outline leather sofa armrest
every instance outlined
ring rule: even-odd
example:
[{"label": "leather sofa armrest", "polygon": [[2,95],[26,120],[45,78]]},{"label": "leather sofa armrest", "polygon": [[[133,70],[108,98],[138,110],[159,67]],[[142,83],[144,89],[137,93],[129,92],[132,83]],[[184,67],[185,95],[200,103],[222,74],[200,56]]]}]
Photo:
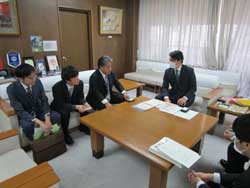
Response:
[{"label": "leather sofa armrest", "polygon": [[3,99],[0,99],[0,108],[7,116],[11,116],[16,115],[16,113],[14,109],[8,102]]},{"label": "leather sofa armrest", "polygon": [[207,113],[207,109],[208,105],[214,102],[219,98],[221,97],[223,90],[223,88],[219,87],[214,89],[213,89],[205,95],[203,97],[202,95],[203,101],[201,110],[203,113]]},{"label": "leather sofa armrest", "polygon": [[60,180],[50,165],[46,162],[27,170],[22,173],[15,176],[0,183],[0,187],[8,188],[27,187],[33,188],[37,187],[44,188],[52,187],[57,184]]},{"label": "leather sofa armrest", "polygon": [[0,133],[0,154],[2,154],[10,151],[16,149],[20,148],[20,146],[18,136],[18,131],[16,129],[13,129],[3,132]]}]

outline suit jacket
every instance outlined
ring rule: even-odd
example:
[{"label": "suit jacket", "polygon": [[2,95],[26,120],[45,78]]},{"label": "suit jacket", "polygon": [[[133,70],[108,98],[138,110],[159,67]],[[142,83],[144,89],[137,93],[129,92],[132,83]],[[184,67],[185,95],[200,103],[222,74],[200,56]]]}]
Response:
[{"label": "suit jacket", "polygon": [[82,81],[80,81],[79,85],[74,86],[73,92],[71,98],[70,96],[67,85],[65,84],[67,83],[62,80],[58,82],[52,87],[53,95],[53,100],[51,104],[51,108],[54,110],[59,112],[63,110],[70,112],[75,110],[75,105],[78,105],[83,104],[86,102],[84,98],[84,93],[83,91],[84,85]]},{"label": "suit jacket", "polygon": [[[100,71],[97,69],[91,76],[89,80],[89,91],[86,99],[89,104],[95,109],[96,109],[103,104],[101,102],[107,95],[107,85],[106,87],[105,81]],[[112,72],[108,75],[110,94],[112,99],[112,90],[113,86],[120,92],[121,92],[125,89],[123,87],[117,79],[114,73]]]},{"label": "suit jacket", "polygon": [[[188,97],[189,100],[194,100],[197,87],[195,74],[193,68],[189,67],[185,65],[182,65],[181,71],[179,77],[178,81],[175,74],[175,70],[172,68],[167,69],[164,76],[162,89],[161,96],[162,101],[166,95],[167,96],[171,99],[173,99],[177,100],[182,97],[184,96]],[[170,84],[171,88],[170,90],[169,86]]]},{"label": "suit jacket", "polygon": [[[250,186],[250,168],[247,168],[249,169],[240,174],[233,174],[221,173],[221,185],[225,187],[226,188],[249,188]],[[204,184],[199,187],[200,188],[209,188],[209,186],[205,184]]]},{"label": "suit jacket", "polygon": [[50,110],[48,102],[48,99],[46,95],[42,84],[40,80],[38,79],[37,79],[35,84],[32,88],[32,99],[27,93],[27,92],[22,85],[19,80],[11,84],[7,87],[7,93],[9,97],[11,106],[14,108],[19,118],[24,119],[31,120],[34,118],[31,113],[35,112],[38,114],[44,113],[45,114],[49,112]]}]

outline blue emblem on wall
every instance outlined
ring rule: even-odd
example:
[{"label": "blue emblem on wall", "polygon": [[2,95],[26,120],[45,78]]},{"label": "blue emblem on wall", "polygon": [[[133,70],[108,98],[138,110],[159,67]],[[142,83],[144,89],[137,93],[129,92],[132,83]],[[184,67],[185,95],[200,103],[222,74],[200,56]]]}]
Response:
[{"label": "blue emblem on wall", "polygon": [[20,53],[19,53],[16,51],[11,51],[6,54],[7,58],[7,63],[10,67],[15,68],[17,68],[20,64],[21,66],[21,60]]}]

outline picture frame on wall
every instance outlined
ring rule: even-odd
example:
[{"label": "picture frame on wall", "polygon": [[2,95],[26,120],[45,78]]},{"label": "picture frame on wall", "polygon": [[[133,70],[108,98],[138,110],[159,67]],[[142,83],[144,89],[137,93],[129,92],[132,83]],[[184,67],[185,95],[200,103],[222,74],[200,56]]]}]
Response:
[{"label": "picture frame on wall", "polygon": [[108,7],[104,6],[100,6],[99,10],[100,18],[99,16],[100,24],[100,34],[103,35],[121,35],[122,33],[122,29],[123,13],[123,9]]},{"label": "picture frame on wall", "polygon": [[57,72],[55,71],[60,71],[58,60],[57,55],[49,55],[45,56],[47,70],[49,71],[53,71]]},{"label": "picture frame on wall", "polygon": [[31,65],[31,66],[36,67],[34,58],[32,57],[23,57],[23,63]]},{"label": "picture frame on wall", "polygon": [[20,29],[18,13],[17,5],[17,1],[15,0],[3,0],[1,1],[0,2],[0,35],[20,35]]}]

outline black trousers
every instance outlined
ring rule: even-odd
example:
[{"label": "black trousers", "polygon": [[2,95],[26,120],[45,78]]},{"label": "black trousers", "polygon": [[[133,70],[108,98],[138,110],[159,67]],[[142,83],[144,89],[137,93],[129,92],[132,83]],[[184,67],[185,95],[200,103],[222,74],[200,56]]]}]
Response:
[{"label": "black trousers", "polygon": [[[125,101],[124,97],[121,93],[113,92],[112,91],[110,103],[113,104],[119,104]],[[99,103],[96,108],[96,110],[100,110],[105,109],[105,105],[101,103]]]},{"label": "black trousers", "polygon": [[[69,123],[70,115],[71,111],[66,111],[68,110],[64,109],[59,112],[61,116],[61,122],[62,130],[65,136],[69,135]],[[93,112],[93,110],[89,110],[91,111],[87,111],[83,113],[80,113],[80,115],[81,117],[89,114]],[[85,128],[88,129],[88,127]]]},{"label": "black trousers", "polygon": [[234,143],[232,143],[228,146],[227,155],[227,162],[228,160],[225,170],[228,173],[240,173],[244,172],[244,165],[248,160],[249,162],[249,158],[237,152],[234,148]]}]

